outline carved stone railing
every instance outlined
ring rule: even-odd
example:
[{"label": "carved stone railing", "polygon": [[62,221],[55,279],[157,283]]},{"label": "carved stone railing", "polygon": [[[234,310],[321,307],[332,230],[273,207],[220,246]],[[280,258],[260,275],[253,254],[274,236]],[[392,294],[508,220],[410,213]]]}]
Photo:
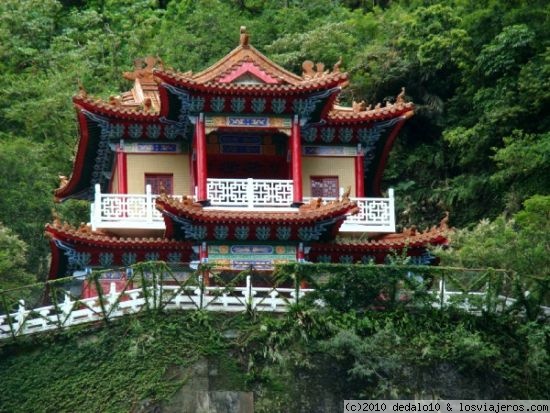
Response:
[{"label": "carved stone railing", "polygon": [[293,188],[291,180],[261,180],[249,178],[250,179],[217,179],[209,178],[207,181],[207,188],[208,198],[212,206],[243,207],[251,208],[262,207],[282,207],[291,205],[293,198]]},{"label": "carved stone railing", "polygon": [[[99,185],[96,184],[94,202],[91,207],[91,224],[93,229],[114,229],[118,228],[139,229],[164,229],[164,222],[160,213],[155,207],[155,199],[159,196],[151,193],[151,188],[147,185],[145,194],[109,194],[101,193]],[[289,208],[292,202],[292,181],[286,180],[226,179],[208,179],[208,197],[212,207],[232,209],[237,208],[264,210],[270,209]],[[389,189],[387,198],[350,198],[356,203],[360,210],[357,214],[348,216],[340,229],[344,232],[354,232],[389,233],[395,232],[394,189]],[[304,198],[305,203],[312,198]],[[333,200],[327,197],[326,202]]]}]

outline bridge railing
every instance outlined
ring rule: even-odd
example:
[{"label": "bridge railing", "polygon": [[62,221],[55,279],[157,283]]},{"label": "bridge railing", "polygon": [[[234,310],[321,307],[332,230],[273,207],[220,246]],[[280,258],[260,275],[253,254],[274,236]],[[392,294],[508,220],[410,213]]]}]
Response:
[{"label": "bridge railing", "polygon": [[113,271],[93,272],[85,278],[72,277],[0,292],[0,341],[30,334],[62,329],[81,324],[100,321],[107,323],[116,318],[132,314],[178,310],[198,310],[224,312],[286,312],[292,305],[327,306],[340,311],[353,310],[384,311],[400,306],[412,307],[429,306],[440,308],[453,308],[477,314],[512,311],[523,317],[533,318],[550,316],[548,286],[542,281],[520,279],[505,271],[488,269],[477,270],[453,268],[390,265],[378,266],[322,264],[291,264],[279,266],[274,273],[253,269],[238,272],[220,266],[204,265],[194,268],[186,264],[169,264],[157,262],[139,264],[129,269],[121,269],[114,278]]}]

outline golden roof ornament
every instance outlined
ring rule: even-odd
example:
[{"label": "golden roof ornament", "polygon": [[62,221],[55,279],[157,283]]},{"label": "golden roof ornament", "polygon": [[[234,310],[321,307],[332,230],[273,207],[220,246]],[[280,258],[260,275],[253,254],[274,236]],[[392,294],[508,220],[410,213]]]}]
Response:
[{"label": "golden roof ornament", "polygon": [[[325,65],[321,62],[314,63],[313,61],[309,60],[305,60],[302,64],[303,73],[302,74],[303,78],[308,80],[310,79],[323,77],[331,73],[330,70],[325,70]],[[341,57],[338,62],[334,64],[332,73],[340,73],[340,66],[342,62]]]},{"label": "golden roof ornament", "polygon": [[53,208],[52,207],[51,212],[53,219],[53,225],[57,227],[61,226],[62,224],[60,217],[57,211]]},{"label": "golden roof ornament", "polygon": [[132,80],[141,79],[148,81],[153,81],[153,70],[157,67],[163,69],[163,63],[161,59],[157,57],[151,56],[147,56],[147,57],[134,60],[134,71],[130,72],[124,72],[123,77],[128,80]]},{"label": "golden roof ornament", "polygon": [[122,105],[122,102],[120,97],[118,96],[110,96],[109,99],[109,104],[112,106],[118,107]]},{"label": "golden roof ornament", "polygon": [[349,201],[350,199],[351,190],[351,186],[348,186],[343,194],[342,193],[341,200],[344,201]]},{"label": "golden roof ornament", "polygon": [[143,104],[144,110],[148,112],[152,110],[152,102],[151,98],[148,97],[144,99]]},{"label": "golden roof ornament", "polygon": [[249,36],[246,29],[246,26],[241,26],[240,29],[240,46],[245,47],[247,47],[249,44]]},{"label": "golden roof ornament", "polygon": [[352,102],[352,109],[354,113],[358,113],[366,110],[367,109],[366,102],[363,100],[359,102],[353,101]]},{"label": "golden roof ornament", "polygon": [[445,211],[445,215],[439,224],[439,229],[444,230],[448,230],[449,228],[449,211]]},{"label": "golden roof ornament", "polygon": [[340,67],[342,63],[342,56],[340,56],[338,61],[334,64],[333,69],[333,73],[340,73]]},{"label": "golden roof ornament", "polygon": [[311,60],[307,60],[303,62],[302,66],[303,72],[302,77],[307,79],[308,78],[312,78],[314,77],[316,73],[313,69],[314,68],[314,64]]},{"label": "golden roof ornament", "polygon": [[80,80],[78,80],[78,90],[79,88],[78,96],[82,98],[86,98],[87,97],[87,93],[84,87],[84,86]]},{"label": "golden roof ornament", "polygon": [[397,95],[395,104],[404,104],[405,102],[405,87],[402,87],[401,90],[401,92]]}]

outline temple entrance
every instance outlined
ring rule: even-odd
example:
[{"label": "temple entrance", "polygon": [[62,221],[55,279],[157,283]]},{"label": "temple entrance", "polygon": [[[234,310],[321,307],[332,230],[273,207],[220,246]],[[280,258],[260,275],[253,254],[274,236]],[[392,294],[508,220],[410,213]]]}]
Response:
[{"label": "temple entrance", "polygon": [[207,169],[209,178],[228,178],[243,179],[247,178],[262,179],[290,179],[289,165],[286,159],[288,137],[282,134],[259,134],[234,132],[228,133],[218,133],[210,133],[207,139]]}]

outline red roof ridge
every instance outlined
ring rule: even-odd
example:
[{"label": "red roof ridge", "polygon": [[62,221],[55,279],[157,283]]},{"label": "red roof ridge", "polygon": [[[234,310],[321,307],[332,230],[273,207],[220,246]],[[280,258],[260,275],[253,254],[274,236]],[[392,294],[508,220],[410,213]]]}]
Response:
[{"label": "red roof ridge", "polygon": [[259,222],[273,222],[280,221],[307,222],[349,214],[355,214],[360,211],[356,204],[348,199],[344,199],[337,201],[332,201],[324,204],[319,200],[315,200],[308,204],[301,206],[298,211],[264,212],[256,210],[247,211],[213,210],[204,208],[201,204],[193,202],[190,198],[184,197],[181,201],[166,195],[161,195],[156,200],[156,207],[161,211],[166,211],[173,214],[187,216],[199,221],[212,222],[216,221],[225,222],[239,222],[244,221]]},{"label": "red roof ridge", "polygon": [[245,61],[250,61],[258,64],[259,67],[269,73],[273,76],[287,83],[292,84],[300,83],[303,79],[299,76],[285,69],[268,58],[249,43],[249,36],[246,29],[243,25],[240,30],[240,44],[224,57],[205,69],[194,75],[193,79],[200,83],[204,83],[212,81],[221,76],[226,72],[228,68],[233,67],[240,62]]},{"label": "red roof ridge", "polygon": [[152,105],[148,106],[145,103],[144,105],[124,104],[116,97],[111,97],[109,103],[99,98],[86,95],[78,94],[73,97],[73,103],[77,106],[95,113],[114,116],[125,119],[144,120],[149,120],[159,118],[159,113]]},{"label": "red roof ridge", "polygon": [[62,223],[57,220],[52,223],[45,224],[45,236],[52,238],[57,238],[84,243],[101,243],[118,244],[127,247],[133,244],[139,244],[135,246],[140,246],[144,244],[166,244],[171,246],[189,244],[186,242],[157,237],[120,237],[106,231],[96,230],[92,230],[91,226],[83,224],[77,228],[65,222]]},{"label": "red roof ridge", "polygon": [[155,70],[155,75],[163,81],[170,83],[172,81],[177,83],[181,86],[194,89],[205,90],[209,89],[214,92],[226,92],[230,91],[251,92],[261,91],[282,92],[305,92],[317,89],[335,87],[335,86],[346,87],[348,78],[347,73],[330,73],[323,77],[313,78],[294,84],[274,84],[264,83],[260,84],[234,83],[221,83],[212,81],[204,82],[199,82],[183,74],[171,71],[161,70]]},{"label": "red roof ridge", "polygon": [[414,114],[414,103],[405,100],[405,88],[403,87],[393,103],[387,100],[384,105],[377,103],[374,108],[372,104],[368,105],[364,100],[359,102],[353,101],[351,106],[346,106],[335,104],[328,114],[328,120],[339,121],[362,121],[368,119],[388,118],[397,116],[404,115],[408,118]]}]

